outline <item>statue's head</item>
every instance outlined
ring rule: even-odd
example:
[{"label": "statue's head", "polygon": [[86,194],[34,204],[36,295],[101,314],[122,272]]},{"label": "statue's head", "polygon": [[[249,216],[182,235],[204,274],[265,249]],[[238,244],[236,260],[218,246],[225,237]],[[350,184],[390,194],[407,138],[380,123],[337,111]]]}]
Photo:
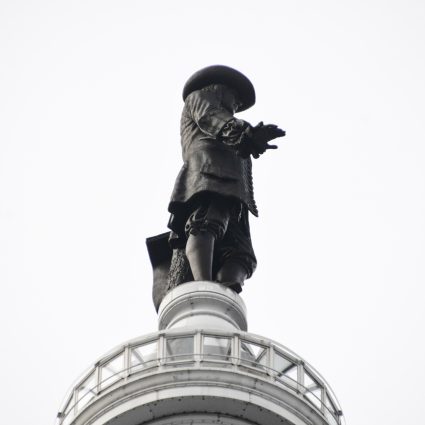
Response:
[{"label": "statue's head", "polygon": [[230,67],[222,65],[214,65],[202,69],[193,74],[186,83],[183,90],[183,101],[192,92],[214,84],[224,85],[236,93],[239,105],[238,107],[238,111],[246,110],[255,104],[255,90],[250,80],[240,72]]}]

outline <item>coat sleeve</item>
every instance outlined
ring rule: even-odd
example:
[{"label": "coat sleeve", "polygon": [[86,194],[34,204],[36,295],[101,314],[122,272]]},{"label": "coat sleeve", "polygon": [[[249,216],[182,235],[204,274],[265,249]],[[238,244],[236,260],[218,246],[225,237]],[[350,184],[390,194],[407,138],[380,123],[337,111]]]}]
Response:
[{"label": "coat sleeve", "polygon": [[196,123],[202,132],[209,136],[216,138],[227,123],[233,119],[233,115],[223,106],[217,93],[213,90],[196,90],[187,97],[186,102],[187,109],[195,123]]}]

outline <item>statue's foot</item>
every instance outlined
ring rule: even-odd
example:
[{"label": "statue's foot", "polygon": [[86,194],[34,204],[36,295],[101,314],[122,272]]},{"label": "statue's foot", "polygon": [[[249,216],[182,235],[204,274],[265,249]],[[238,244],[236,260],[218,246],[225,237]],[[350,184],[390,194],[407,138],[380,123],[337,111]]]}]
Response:
[{"label": "statue's foot", "polygon": [[237,293],[239,293],[242,291],[242,287],[247,276],[247,271],[245,267],[238,261],[226,261],[217,273],[216,278],[217,282],[221,283],[225,286],[229,287]]},{"label": "statue's foot", "polygon": [[242,287],[243,283],[235,282],[223,282],[217,281],[217,283],[219,283],[231,289],[237,293],[240,294],[238,293],[242,292]]}]

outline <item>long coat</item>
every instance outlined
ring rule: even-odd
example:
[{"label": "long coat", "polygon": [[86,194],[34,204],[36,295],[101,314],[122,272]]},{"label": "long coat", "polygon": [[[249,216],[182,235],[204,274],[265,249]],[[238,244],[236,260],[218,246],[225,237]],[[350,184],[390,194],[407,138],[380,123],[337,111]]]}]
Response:
[{"label": "long coat", "polygon": [[206,191],[229,197],[235,198],[245,204],[249,211],[257,217],[258,213],[253,194],[252,169],[252,163],[250,158],[245,159],[237,155],[235,147],[225,144],[217,137],[225,125],[234,118],[232,113],[223,101],[223,86],[217,85],[192,92],[186,99],[181,118],[181,138],[182,154],[184,163],[176,180],[169,207],[172,217],[170,221],[170,228],[174,229],[172,222],[180,222],[188,212],[186,208],[194,196]]}]

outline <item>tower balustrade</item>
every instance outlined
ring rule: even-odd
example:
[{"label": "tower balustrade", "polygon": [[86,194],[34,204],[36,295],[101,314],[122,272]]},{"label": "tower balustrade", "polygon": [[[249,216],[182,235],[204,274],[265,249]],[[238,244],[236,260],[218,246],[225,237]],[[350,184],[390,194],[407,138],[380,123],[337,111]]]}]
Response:
[{"label": "tower balustrade", "polygon": [[[295,353],[277,342],[239,329],[246,324],[245,309],[242,299],[231,290],[212,282],[184,284],[169,293],[161,305],[159,319],[161,329],[157,332],[134,339],[116,348],[98,360],[78,381],[71,390],[58,414],[57,425],[115,424],[119,425],[209,423],[234,424],[258,424],[271,425],[278,424],[343,425],[343,419],[341,409],[333,392],[322,376],[311,366]],[[209,317],[215,327],[205,327]]]}]

